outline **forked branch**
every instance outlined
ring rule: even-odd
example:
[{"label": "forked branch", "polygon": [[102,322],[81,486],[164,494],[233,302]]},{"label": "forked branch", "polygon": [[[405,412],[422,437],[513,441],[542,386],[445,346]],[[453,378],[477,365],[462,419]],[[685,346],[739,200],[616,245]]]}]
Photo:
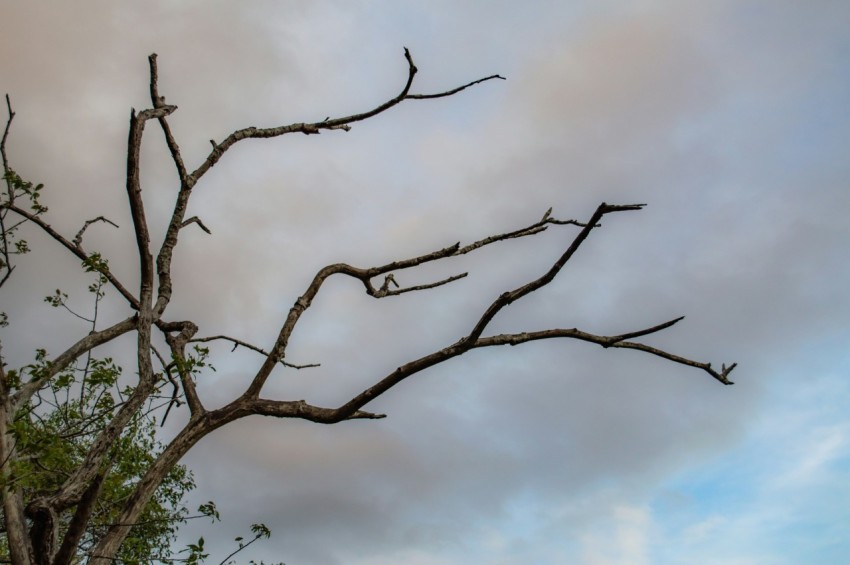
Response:
[{"label": "forked branch", "polygon": [[[368,269],[357,268],[346,264],[333,264],[319,271],[304,294],[293,305],[266,360],[252,381],[242,398],[257,399],[275,364],[282,359],[289,339],[301,315],[309,308],[325,281],[332,275],[341,274],[356,278],[364,284],[369,295],[378,298],[415,290],[430,289],[464,277],[465,273],[430,284],[406,288],[391,289],[390,285],[399,286],[392,271],[410,268],[441,259],[467,253],[499,241],[536,234],[546,229],[547,224],[565,225],[572,224],[582,228],[564,252],[543,275],[511,291],[502,293],[489,305],[468,334],[449,346],[402,366],[337,409],[335,417],[339,421],[347,419],[358,410],[409,376],[478,347],[509,344],[514,345],[535,339],[569,337],[597,343],[604,346],[636,349],[680,363],[703,369],[724,384],[731,384],[727,377],[733,366],[720,372],[714,371],[709,364],[691,361],[655,348],[626,340],[644,336],[667,328],[678,322],[681,318],[648,328],[616,336],[598,336],[577,330],[547,330],[539,332],[482,338],[482,334],[496,315],[507,306],[550,283],[572,257],[593,229],[601,226],[600,221],[605,215],[617,212],[641,210],[645,204],[613,205],[602,203],[587,222],[555,220],[551,216],[551,208],[540,221],[515,231],[490,236],[465,246],[457,244],[420,256]],[[381,275],[385,276],[383,284],[376,289],[370,279]]]},{"label": "forked branch", "polygon": [[228,136],[220,143],[213,142],[213,149],[207,158],[190,176],[197,181],[210,167],[214,166],[225,152],[236,143],[244,139],[259,138],[272,138],[291,133],[317,134],[324,130],[340,129],[348,131],[351,124],[368,119],[386,111],[406,100],[417,100],[441,98],[453,95],[473,86],[489,80],[497,79],[506,80],[501,75],[491,75],[443,92],[428,94],[409,94],[414,78],[418,70],[409,51],[406,47],[403,53],[408,65],[408,75],[404,85],[399,94],[370,110],[360,113],[333,119],[327,118],[321,121],[309,123],[300,122],[278,127],[264,128],[250,127],[235,131]]},{"label": "forked branch", "polygon": [[[723,366],[721,372],[714,371],[709,363],[701,363],[668,353],[659,349],[624,340],[651,334],[670,327],[683,318],[678,318],[652,327],[615,336],[597,336],[577,329],[565,330],[556,329],[529,333],[511,334],[482,338],[482,333],[496,315],[505,307],[550,283],[562,269],[594,228],[600,226],[599,222],[604,215],[615,212],[641,210],[644,204],[624,205],[611,205],[602,203],[569,246],[548,271],[538,278],[511,291],[503,293],[494,300],[468,334],[453,344],[401,366],[374,385],[368,388],[337,409],[335,417],[340,421],[344,420],[367,404],[407,378],[426,369],[461,355],[474,348],[499,345],[516,345],[537,339],[561,337],[579,339],[599,344],[605,347],[616,347],[636,349],[683,364],[703,369],[724,384],[732,384],[727,376],[736,365]],[[548,211],[543,220],[550,216]]]},{"label": "forked branch", "polygon": [[[395,279],[394,272],[419,266],[446,258],[460,256],[501,241],[538,234],[546,230],[549,224],[556,225],[572,225],[581,226],[586,230],[592,229],[597,223],[586,224],[573,220],[559,220],[551,218],[551,208],[539,221],[514,231],[493,235],[463,246],[459,243],[422,255],[370,268],[359,268],[343,263],[333,264],[323,268],[317,273],[305,292],[298,298],[285,319],[274,345],[268,354],[267,358],[244,394],[245,398],[257,398],[276,364],[284,357],[287,344],[302,314],[307,310],[327,279],[334,275],[345,275],[359,280],[364,286],[368,295],[377,298],[396,295],[418,290],[432,289],[466,277],[467,273],[458,274],[433,283],[403,288],[390,289],[390,284],[401,286]],[[376,288],[371,280],[380,276],[385,276],[382,286]]]},{"label": "forked branch", "polygon": [[[415,100],[439,98],[450,96],[480,83],[494,79],[505,79],[499,75],[491,75],[443,92],[431,94],[409,94],[417,70],[409,50],[405,47],[404,56],[408,66],[408,74],[404,85],[399,94],[374,108],[361,113],[309,123],[303,122],[268,128],[249,127],[234,131],[220,143],[210,140],[212,147],[208,157],[190,174],[184,165],[179,146],[165,118],[177,107],[164,104],[166,99],[159,93],[157,55],[149,55],[151,101],[155,110],[168,110],[156,115],[163,131],[180,179],[180,188],[166,235],[157,257],[157,271],[159,275],[159,292],[153,315],[158,318],[164,312],[172,294],[171,263],[180,228],[185,227],[192,219],[184,221],[189,199],[193,188],[205,173],[221,159],[225,152],[238,142],[245,139],[273,138],[292,133],[317,134],[324,130],[350,130],[350,124],[368,119],[384,112],[406,100]],[[198,220],[199,226],[209,233],[205,226]]]},{"label": "forked branch", "polygon": [[[676,325],[682,318],[615,335],[598,335],[571,327],[484,336],[496,316],[510,305],[551,283],[608,213],[642,210],[643,204],[613,205],[602,203],[586,222],[554,219],[551,208],[538,220],[518,229],[491,235],[464,245],[459,242],[431,252],[364,269],[340,262],[320,269],[289,310],[269,350],[226,335],[195,338],[198,327],[190,321],[169,321],[163,316],[172,296],[172,262],[181,229],[192,224],[211,232],[197,216],[187,218],[188,203],[195,186],[234,144],[245,139],[268,139],[292,133],[317,134],[324,130],[349,130],[352,124],[374,117],[407,100],[425,100],[451,96],[480,83],[505,77],[494,74],[439,93],[425,94],[411,93],[417,70],[409,50],[403,50],[408,72],[399,93],[370,110],[342,117],[263,128],[249,127],[233,131],[219,143],[211,140],[212,150],[194,170],[187,168],[167,118],[178,108],[166,103],[159,90],[157,55],[149,56],[151,108],[130,114],[126,186],[139,262],[140,282],[137,296],[127,290],[95,256],[84,253],[82,239],[92,222],[111,222],[102,216],[87,221],[72,240],[58,233],[42,217],[16,205],[13,190],[2,206],[1,221],[7,211],[19,215],[22,223],[29,220],[80,259],[95,267],[128,301],[136,313],[119,323],[77,341],[29,382],[23,383],[14,395],[4,387],[5,379],[0,378],[0,411],[13,415],[27,404],[50,379],[84,353],[133,330],[137,333],[138,382],[129,398],[119,406],[68,479],[55,491],[38,495],[25,506],[28,519],[41,533],[39,539],[59,540],[60,514],[64,514],[65,534],[56,559],[67,561],[79,551],[79,543],[104,479],[110,450],[134,415],[144,412],[148,402],[167,382],[153,370],[151,331],[157,326],[171,349],[171,361],[158,357],[174,389],[169,407],[179,399],[176,371],[190,413],[188,421],[134,485],[115,521],[88,554],[91,563],[112,563],[123,540],[166,475],[199,440],[224,425],[250,415],[300,419],[327,424],[356,419],[380,419],[385,415],[364,410],[367,404],[411,376],[477,348],[521,344],[544,339],[575,339],[608,348],[632,349],[704,371],[723,384],[732,384],[728,377],[736,364],[714,369],[711,364],[694,361],[636,341]],[[467,332],[451,344],[403,364],[337,408],[317,407],[304,400],[275,400],[260,397],[267,379],[278,365],[299,369],[318,364],[296,365],[285,361],[288,343],[300,319],[332,275],[345,275],[361,282],[367,295],[377,299],[441,287],[467,277],[466,271],[419,285],[401,281],[401,272],[437,261],[467,254],[502,241],[538,235],[552,226],[574,225],[578,231],[545,272],[493,298]],[[187,344],[224,341],[260,354],[263,361],[242,395],[220,408],[207,411],[196,389],[194,374],[199,366],[186,351]],[[140,179],[140,160],[143,132],[148,119],[159,122],[179,180],[174,207],[154,262]],[[6,517],[17,511],[19,537],[26,538],[22,503],[5,507]],[[5,145],[13,115],[7,96],[9,116],[0,145],[4,166],[8,174]],[[0,450],[12,458],[15,449],[0,444]],[[0,439],[11,437],[0,429]]]}]

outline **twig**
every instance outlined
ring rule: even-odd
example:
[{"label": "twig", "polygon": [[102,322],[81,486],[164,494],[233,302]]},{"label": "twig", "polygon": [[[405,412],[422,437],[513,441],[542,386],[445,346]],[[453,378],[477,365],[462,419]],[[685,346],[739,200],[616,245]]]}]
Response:
[{"label": "twig", "polygon": [[120,228],[117,224],[103,216],[99,216],[95,218],[86,221],[83,226],[76,235],[72,241],[75,246],[82,251],[82,247],[81,247],[83,235],[90,225],[96,222],[101,221],[109,224],[116,228]]},{"label": "twig", "polygon": [[193,223],[197,224],[202,230],[208,234],[211,234],[211,232],[196,215],[184,221],[181,225],[181,229]]},{"label": "twig", "polygon": [[[237,350],[235,349],[240,346],[258,353],[268,358],[269,353],[259,347],[238,339],[223,335],[217,335],[200,338],[196,338],[189,340],[189,343],[197,343],[210,342],[218,340],[228,341],[234,344],[230,352]],[[297,369],[316,368],[322,365],[318,363],[296,365],[280,359],[280,363],[285,366],[290,368]]]}]

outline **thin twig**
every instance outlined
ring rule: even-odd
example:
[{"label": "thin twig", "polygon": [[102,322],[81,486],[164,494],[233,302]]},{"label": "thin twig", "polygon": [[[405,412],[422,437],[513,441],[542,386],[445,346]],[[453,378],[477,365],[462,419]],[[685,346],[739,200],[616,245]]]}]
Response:
[{"label": "thin twig", "polygon": [[103,216],[99,216],[95,218],[86,221],[83,226],[76,235],[72,241],[74,245],[78,248],[82,250],[81,244],[84,233],[88,228],[93,223],[101,221],[109,224],[116,228],[120,228],[117,224],[107,218]]},{"label": "thin twig", "polygon": [[[190,339],[188,343],[199,343],[210,342],[219,340],[228,341],[234,344],[231,351],[235,351],[240,346],[258,353],[268,358],[269,353],[261,348],[244,341],[224,335],[216,335],[207,337]],[[297,369],[315,368],[322,366],[319,363],[305,364],[298,365],[287,362],[281,359],[280,363],[285,366],[290,368]]]},{"label": "thin twig", "polygon": [[211,234],[211,232],[197,216],[194,216],[182,222],[180,227],[183,228],[193,223],[197,224],[202,230],[208,234]]}]

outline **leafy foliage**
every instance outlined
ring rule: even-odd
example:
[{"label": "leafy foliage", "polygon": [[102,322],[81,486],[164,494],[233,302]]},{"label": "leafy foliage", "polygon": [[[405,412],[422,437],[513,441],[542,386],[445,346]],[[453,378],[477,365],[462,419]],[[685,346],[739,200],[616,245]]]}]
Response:
[{"label": "leafy foliage", "polygon": [[[47,350],[40,348],[34,352],[34,361],[18,371],[10,369],[5,372],[7,391],[19,390],[22,382],[45,380],[45,384],[16,415],[10,430],[14,438],[17,457],[11,464],[11,472],[0,486],[20,488],[25,499],[55,492],[84,461],[97,436],[133,392],[133,387],[121,383],[122,369],[111,357],[98,358],[88,355],[81,366],[72,366],[49,379],[44,379],[51,367]],[[164,448],[157,438],[158,425],[155,413],[165,405],[180,404],[177,396],[165,397],[158,391],[173,380],[172,370],[195,377],[203,370],[216,370],[208,360],[209,349],[195,344],[192,353],[163,365],[163,374],[157,394],[152,395],[146,409],[135,413],[117,441],[113,443],[101,472],[103,480],[97,506],[77,549],[78,560],[82,560],[116,521],[120,510],[141,478]],[[196,486],[191,472],[185,465],[176,465],[167,474],[115,556],[118,562],[130,565],[152,563],[200,565],[210,558],[202,537],[175,554],[174,547],[180,525],[191,519],[209,517],[214,523],[222,518],[213,502],[203,503],[191,517],[184,498]],[[98,307],[105,294],[107,263],[96,251],[81,262],[83,271],[97,276],[87,289],[93,296],[93,311],[90,318],[69,307],[69,294],[59,288],[43,300],[54,308],[60,308],[96,328]],[[271,532],[265,524],[252,524],[253,538],[247,541],[241,536],[233,540],[238,546],[221,563],[235,564],[232,557],[260,539],[270,538]],[[9,554],[8,541],[0,531],[0,562]],[[23,182],[15,174],[14,181],[34,193],[40,189]],[[67,529],[72,514],[61,516]],[[18,248],[29,249],[25,242]],[[7,319],[3,313],[0,324]]]},{"label": "leafy foliage", "polygon": [[[27,497],[54,492],[80,466],[97,435],[108,423],[131,389],[120,385],[121,368],[110,358],[90,358],[86,365],[63,372],[34,397],[36,401],[23,409],[14,422],[13,431],[19,455],[14,464],[12,477]],[[120,508],[134,489],[135,484],[156,458],[162,447],[156,436],[157,426],[156,419],[146,411],[135,414],[119,439],[111,448],[107,463],[101,471],[105,476],[90,525],[80,543],[79,554],[83,554],[92,547],[116,519]],[[188,517],[188,510],[184,504],[184,497],[195,485],[192,474],[184,465],[177,465],[169,472],[120,550],[119,557],[123,563],[148,563],[152,558],[167,559],[175,540],[178,527]],[[31,378],[45,370],[46,350],[37,350],[35,362],[24,368]]]}]

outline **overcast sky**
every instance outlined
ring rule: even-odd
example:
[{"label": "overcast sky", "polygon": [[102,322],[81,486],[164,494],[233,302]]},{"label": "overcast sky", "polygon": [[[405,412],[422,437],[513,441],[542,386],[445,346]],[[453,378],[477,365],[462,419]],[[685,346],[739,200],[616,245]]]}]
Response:
[{"label": "overcast sky", "polygon": [[[71,237],[86,219],[105,213],[122,227],[93,226],[86,244],[107,254],[116,272],[133,284],[134,246],[123,186],[128,112],[149,107],[147,54],[159,53],[160,93],[179,108],[170,120],[191,169],[233,129],[325,119],[368,109],[396,94],[407,76],[402,47],[409,47],[420,70],[414,92],[440,91],[495,72],[507,77],[441,100],[412,101],[344,132],[239,143],[195,189],[191,209],[213,232],[189,228],[181,236],[170,319],[194,319],[203,335],[223,333],[268,347],[285,314],[319,267],[342,260],[364,268],[535,223],[551,205],[559,218],[588,218],[598,203],[648,202],[647,209],[608,217],[553,284],[499,314],[492,333],[562,327],[616,335],[686,314],[684,322],[646,341],[700,361],[739,363],[727,388],[704,373],[633,352],[606,350],[580,342],[550,342],[476,352],[420,374],[369,406],[389,418],[328,426],[257,418],[239,422],[205,439],[186,459],[199,482],[192,504],[215,499],[225,521],[187,531],[184,540],[206,536],[216,564],[252,522],[266,522],[273,536],[244,557],[297,565],[466,564],[838,564],[850,560],[850,158],[850,5],[844,0],[442,2],[3,2],[0,14],[0,91],[10,94],[17,115],[8,149],[12,164],[26,179],[45,183],[50,222]],[[459,339],[493,298],[548,269],[577,231],[566,225],[433,268],[399,274],[402,284],[419,284],[468,269],[470,277],[440,289],[375,302],[350,280],[331,280],[303,321],[287,352],[292,363],[323,363],[317,370],[276,372],[264,395],[337,406],[400,364]],[[82,328],[40,302],[59,285],[84,307],[86,282],[52,242],[39,237],[2,297],[14,325],[3,331],[4,355],[23,364],[36,346],[58,351]],[[146,130],[142,178],[153,229],[162,229],[177,186],[158,127]],[[241,390],[261,359],[215,346],[216,372],[200,377],[202,398],[214,407]],[[127,314],[116,299],[104,313],[103,324]]]}]

